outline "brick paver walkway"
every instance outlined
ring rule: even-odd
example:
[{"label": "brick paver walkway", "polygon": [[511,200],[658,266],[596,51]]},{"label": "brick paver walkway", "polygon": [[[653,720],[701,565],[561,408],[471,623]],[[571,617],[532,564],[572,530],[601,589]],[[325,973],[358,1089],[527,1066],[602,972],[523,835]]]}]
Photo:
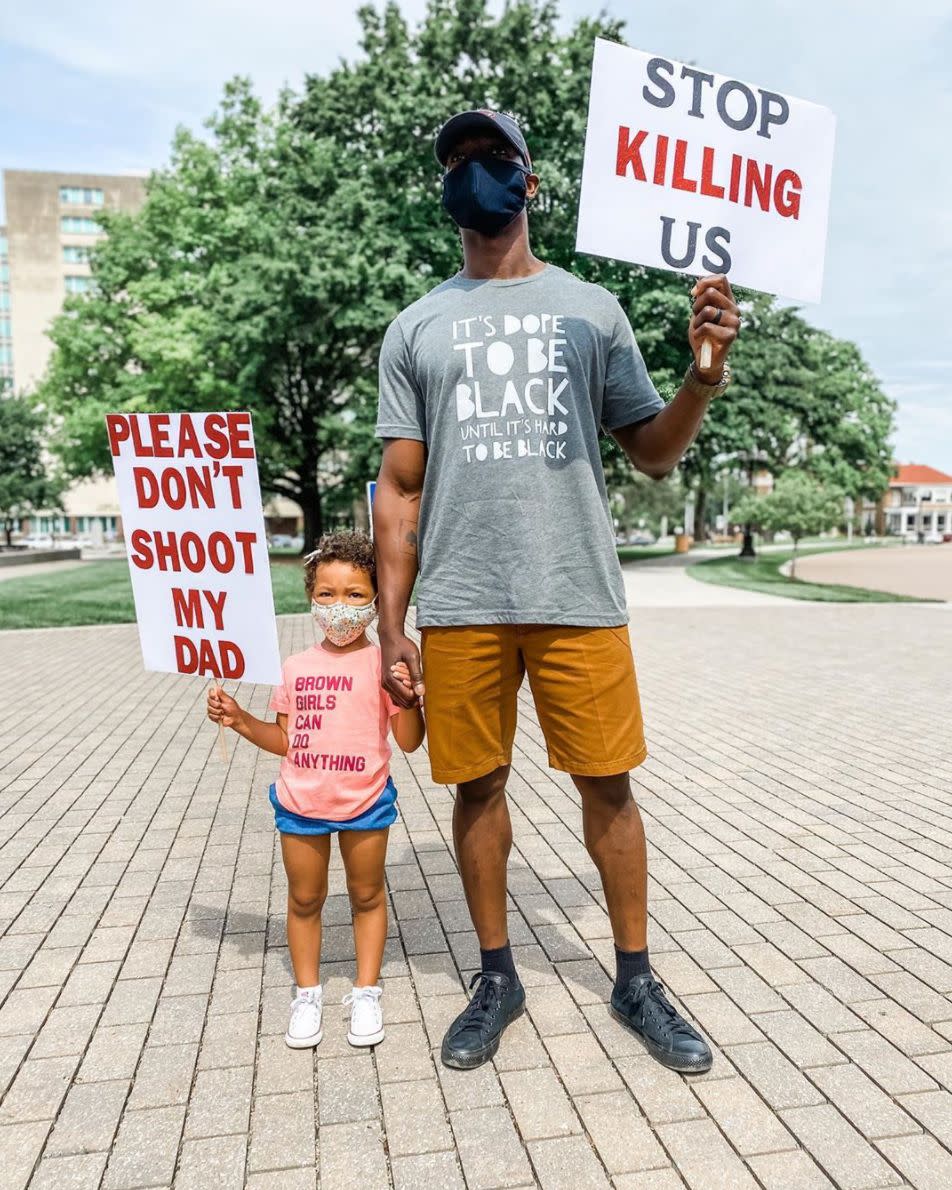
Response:
[{"label": "brick paver walkway", "polygon": [[[395,763],[404,821],[393,830],[389,870],[393,917],[385,974],[388,1039],[371,1054],[348,1049],[340,1001],[351,969],[352,945],[339,861],[326,913],[324,978],[330,1007],[317,1057],[283,1047],[290,984],[283,928],[284,880],[264,788],[277,763],[239,742],[226,768],[218,761],[198,682],[141,673],[134,627],[0,634],[5,697],[0,798],[0,1185],[14,1187],[223,1187],[352,1189],[530,1186],[640,1190],[719,1190],[952,1186],[952,687],[952,617],[942,608],[907,606],[778,606],[636,612],[634,634],[653,752],[637,779],[652,851],[652,949],[659,974],[718,1046],[713,1073],[689,1082],[656,1066],[606,1012],[611,938],[594,871],[581,842],[578,800],[569,782],[547,770],[537,727],[525,702],[511,789],[516,841],[511,870],[511,932],[528,992],[528,1013],[510,1030],[495,1064],[470,1075],[444,1071],[433,1057],[477,954],[450,846],[450,794],[429,782],[424,755]],[[311,640],[307,617],[281,621],[286,652]],[[255,689],[250,705],[263,713],[268,691]]]}]

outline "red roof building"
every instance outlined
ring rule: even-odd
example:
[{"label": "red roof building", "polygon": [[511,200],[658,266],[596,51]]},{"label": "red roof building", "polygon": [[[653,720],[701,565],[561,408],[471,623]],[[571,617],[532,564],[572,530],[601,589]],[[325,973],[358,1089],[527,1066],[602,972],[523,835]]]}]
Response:
[{"label": "red roof building", "polygon": [[952,485],[952,476],[946,474],[926,465],[916,464],[896,464],[896,475],[890,480],[890,487],[899,486],[915,486]]},{"label": "red roof building", "polygon": [[912,540],[938,540],[952,530],[952,476],[924,464],[896,464],[894,477],[890,481],[880,509],[881,531],[906,537]]}]

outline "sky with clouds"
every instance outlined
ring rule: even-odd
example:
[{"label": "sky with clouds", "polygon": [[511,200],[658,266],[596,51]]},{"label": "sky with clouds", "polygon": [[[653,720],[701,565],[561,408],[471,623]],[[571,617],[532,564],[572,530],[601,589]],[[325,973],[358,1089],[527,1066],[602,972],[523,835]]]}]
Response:
[{"label": "sky with clouds", "polygon": [[[837,115],[837,138],[829,241],[823,302],[804,309],[808,319],[858,343],[888,391],[899,403],[896,456],[952,470],[952,73],[952,0],[908,0],[902,5],[874,5],[862,0],[721,0],[705,6],[694,0],[560,0],[563,24],[604,9],[625,21],[628,44],[827,105]],[[180,122],[196,128],[216,105],[224,80],[237,73],[251,75],[260,93],[271,99],[284,82],[298,87],[305,73],[320,73],[357,54],[357,0],[318,3],[308,0],[167,0],[161,5],[130,4],[128,0],[45,0],[40,4],[8,5],[0,27],[0,168],[143,172],[165,161],[173,128]],[[425,0],[403,0],[402,9],[412,21],[422,16]]]}]

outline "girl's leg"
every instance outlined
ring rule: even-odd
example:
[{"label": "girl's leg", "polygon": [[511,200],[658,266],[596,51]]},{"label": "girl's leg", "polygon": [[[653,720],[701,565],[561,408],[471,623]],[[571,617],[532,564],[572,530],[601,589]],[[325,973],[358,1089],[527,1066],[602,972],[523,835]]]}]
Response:
[{"label": "girl's leg", "polygon": [[384,880],[384,872],[389,828],[375,830],[339,831],[340,846],[352,909],[357,966],[356,986],[374,986],[379,978],[387,932],[387,901]]},{"label": "girl's leg", "polygon": [[281,841],[283,861],[288,880],[288,904],[287,927],[289,949],[296,983],[300,987],[310,987],[319,984],[321,937],[321,913],[327,894],[327,880],[330,846],[330,835],[298,835],[281,833]]}]

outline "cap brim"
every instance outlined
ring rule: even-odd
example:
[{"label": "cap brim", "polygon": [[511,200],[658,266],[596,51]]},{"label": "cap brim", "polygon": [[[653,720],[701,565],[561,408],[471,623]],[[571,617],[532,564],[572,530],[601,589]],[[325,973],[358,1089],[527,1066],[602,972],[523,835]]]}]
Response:
[{"label": "cap brim", "polygon": [[456,143],[466,134],[492,132],[514,147],[522,157],[523,149],[504,130],[497,121],[490,116],[478,111],[469,111],[454,116],[443,125],[435,141],[434,149],[436,157],[440,164],[445,167],[449,153]]}]

